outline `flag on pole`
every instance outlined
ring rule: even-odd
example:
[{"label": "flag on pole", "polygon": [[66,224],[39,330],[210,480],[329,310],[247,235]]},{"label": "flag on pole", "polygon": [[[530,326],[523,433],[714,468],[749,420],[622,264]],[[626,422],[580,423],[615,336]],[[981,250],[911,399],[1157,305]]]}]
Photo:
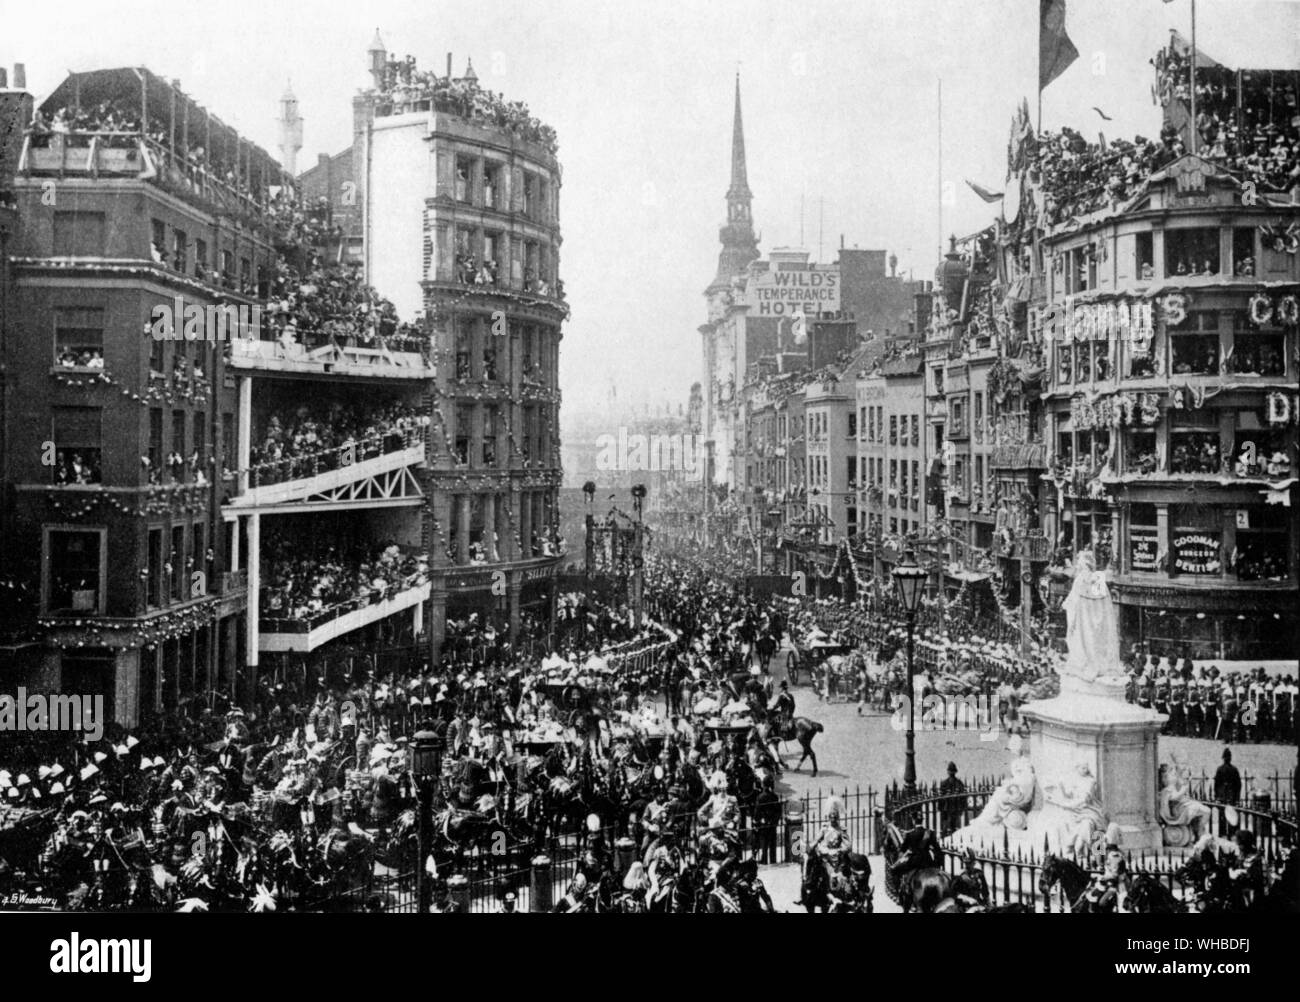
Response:
[{"label": "flag on pole", "polygon": [[999,201],[1004,197],[1004,193],[994,192],[966,178],[967,185],[985,202],[991,203]]},{"label": "flag on pole", "polygon": [[1079,53],[1065,31],[1065,0],[1040,0],[1040,35],[1039,86],[1040,92],[1066,70],[1078,57]]}]

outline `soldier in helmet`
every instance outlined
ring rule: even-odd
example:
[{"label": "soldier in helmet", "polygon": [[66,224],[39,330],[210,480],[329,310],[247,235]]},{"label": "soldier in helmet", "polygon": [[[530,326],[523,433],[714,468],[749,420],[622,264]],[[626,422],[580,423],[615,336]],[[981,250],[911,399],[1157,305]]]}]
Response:
[{"label": "soldier in helmet", "polygon": [[1185,725],[1185,735],[1193,737],[1203,737],[1205,723],[1203,699],[1204,693],[1199,683],[1192,682],[1187,685],[1186,692]]},{"label": "soldier in helmet", "polygon": [[1138,691],[1138,705],[1145,709],[1152,709],[1155,697],[1155,683],[1152,677],[1153,668],[1147,670],[1139,680]]},{"label": "soldier in helmet", "polygon": [[1219,731],[1219,711],[1221,700],[1221,686],[1218,679],[1218,668],[1211,667],[1210,671],[1198,681],[1198,687],[1201,693],[1202,710],[1204,717],[1204,724],[1207,737],[1215,738]]},{"label": "soldier in helmet", "polygon": [[1179,673],[1175,673],[1170,682],[1169,701],[1169,720],[1165,731],[1171,735],[1182,736],[1185,732],[1185,709],[1189,688],[1189,680]]},{"label": "soldier in helmet", "polygon": [[1169,709],[1171,685],[1169,673],[1162,670],[1155,680],[1154,707],[1157,713],[1168,716]]}]

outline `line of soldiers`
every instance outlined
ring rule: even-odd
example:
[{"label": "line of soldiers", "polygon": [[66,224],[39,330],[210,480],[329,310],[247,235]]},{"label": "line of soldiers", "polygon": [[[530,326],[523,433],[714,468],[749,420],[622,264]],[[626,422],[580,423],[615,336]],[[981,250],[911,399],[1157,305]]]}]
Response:
[{"label": "line of soldiers", "polygon": [[1270,677],[1262,667],[1253,672],[1221,673],[1217,667],[1202,669],[1185,660],[1180,669],[1151,657],[1130,671],[1126,695],[1129,701],[1169,716],[1163,732],[1172,735],[1215,739],[1230,743],[1255,742],[1288,742],[1292,740],[1299,689],[1295,679],[1279,675]]}]

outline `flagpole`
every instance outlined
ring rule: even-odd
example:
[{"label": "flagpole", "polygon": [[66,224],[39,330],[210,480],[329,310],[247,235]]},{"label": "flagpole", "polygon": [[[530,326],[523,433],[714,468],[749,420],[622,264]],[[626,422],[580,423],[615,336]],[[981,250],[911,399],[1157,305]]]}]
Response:
[{"label": "flagpole", "polygon": [[943,225],[943,182],[942,123],[942,81],[941,76],[938,80],[937,103],[937,113],[938,127],[937,131],[938,153],[938,235],[939,239],[938,248],[938,260],[942,261],[944,256]]},{"label": "flagpole", "polygon": [[1197,54],[1196,33],[1196,0],[1191,0],[1191,44],[1190,67],[1190,112],[1191,118],[1190,141],[1190,152],[1196,154],[1198,145],[1198,137],[1196,103],[1196,58]]}]

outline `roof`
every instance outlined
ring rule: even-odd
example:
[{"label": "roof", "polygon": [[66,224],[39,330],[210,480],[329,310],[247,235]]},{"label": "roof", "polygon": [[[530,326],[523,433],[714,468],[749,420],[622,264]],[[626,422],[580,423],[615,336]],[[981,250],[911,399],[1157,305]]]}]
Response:
[{"label": "roof", "polygon": [[922,371],[924,366],[924,358],[919,354],[914,354],[883,363],[880,367],[879,374],[886,377],[895,377],[919,375]]}]

